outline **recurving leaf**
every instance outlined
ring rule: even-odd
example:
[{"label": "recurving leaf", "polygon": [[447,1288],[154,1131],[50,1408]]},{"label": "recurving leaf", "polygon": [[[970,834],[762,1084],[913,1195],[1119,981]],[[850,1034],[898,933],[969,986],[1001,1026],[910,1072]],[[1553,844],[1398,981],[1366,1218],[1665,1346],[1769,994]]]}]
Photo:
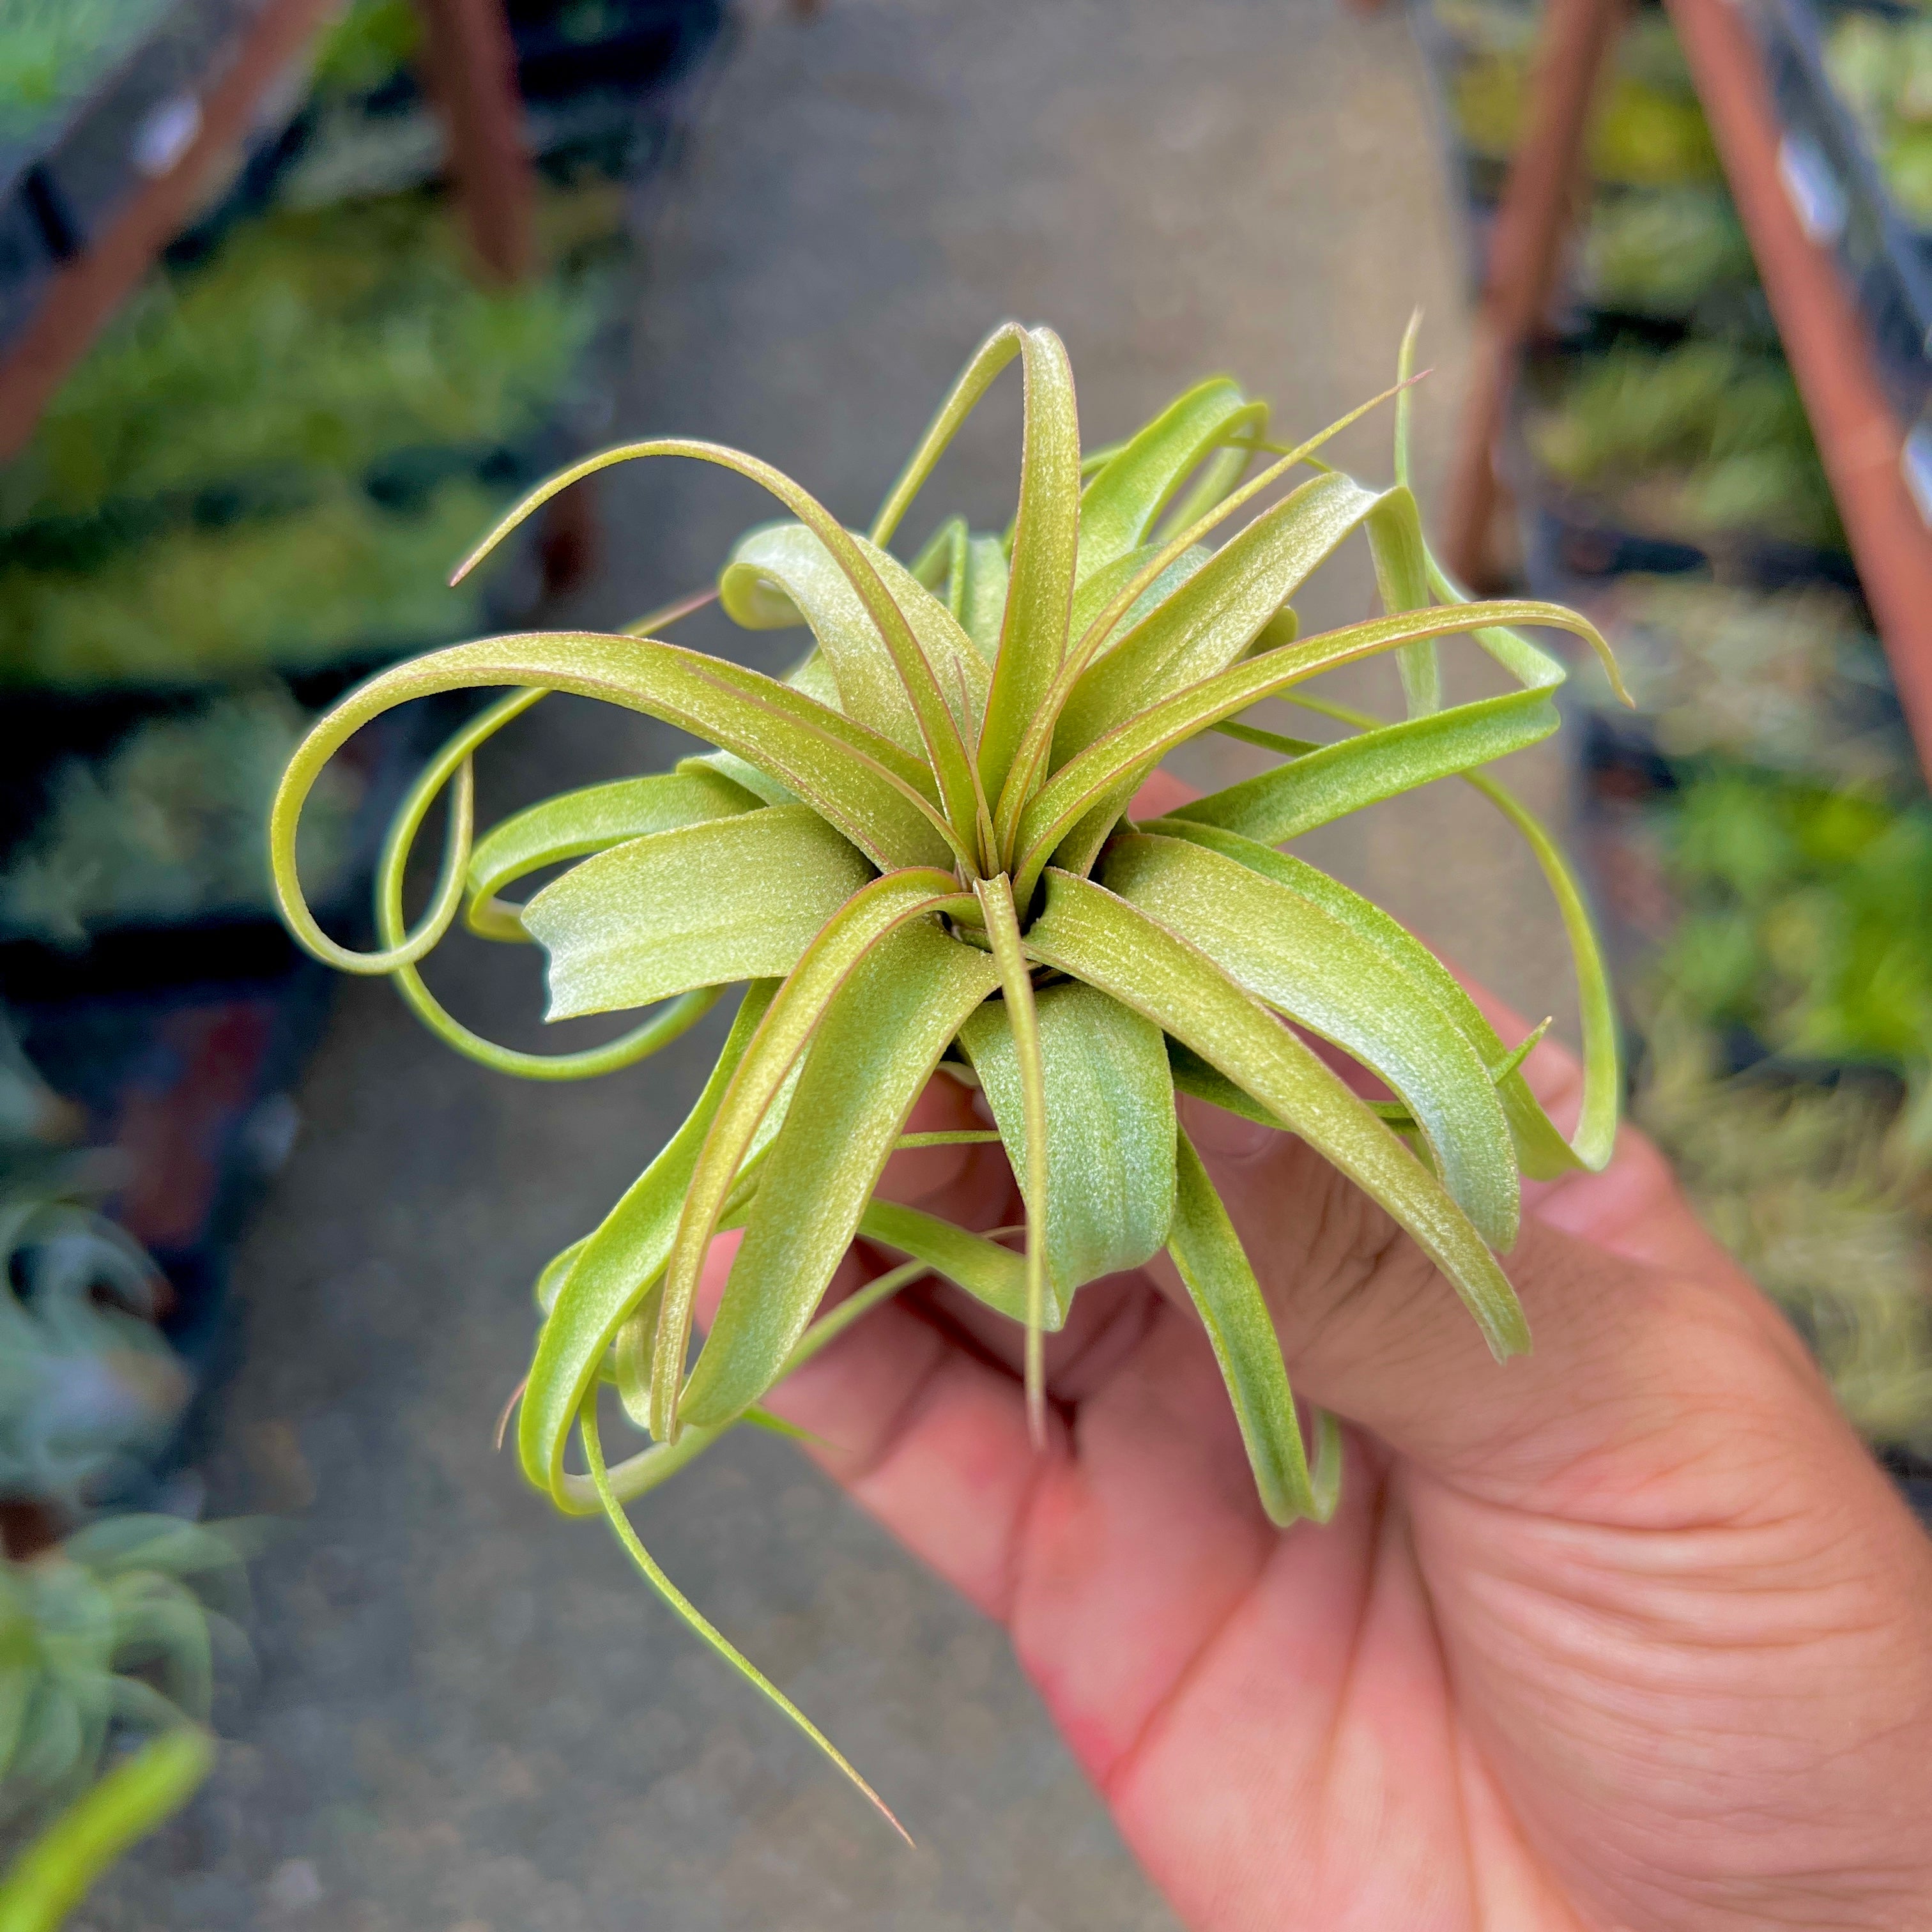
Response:
[{"label": "recurving leaf", "polygon": [[652,1433],[662,1442],[676,1439],[680,1393],[698,1283],[705,1252],[760,1126],[840,989],[876,944],[908,922],[977,905],[950,875],[926,869],[887,873],[855,893],[826,923],[773,1000],[729,1082],[690,1177],[672,1250],[655,1342]]},{"label": "recurving leaf", "polygon": [[1236,535],[1082,674],[1069,697],[1054,734],[1054,755],[1060,763],[1156,699],[1210,677],[1238,659],[1276,612],[1322,561],[1372,510],[1378,499],[1338,472],[1330,472],[1310,479]]},{"label": "recurving leaf", "polygon": [[518,1443],[520,1464],[529,1481],[561,1497],[564,1452],[577,1414],[621,1325],[664,1272],[692,1174],[726,1090],[778,988],[766,980],[748,986],[720,1055],[690,1115],[591,1236],[556,1258],[539,1280],[538,1300],[548,1307],[519,1414]]},{"label": "recurving leaf", "polygon": [[502,683],[568,692],[650,714],[732,752],[772,773],[883,867],[952,861],[966,854],[929,796],[930,774],[890,740],[772,678],[660,641],[592,633],[533,633],[450,646],[378,674],[352,692],[317,722],[284,772],[271,814],[271,852],[280,897],[292,923],[308,939],[295,860],[296,825],[302,802],[329,758],[362,725],[396,704],[441,692]]},{"label": "recurving leaf", "polygon": [[1213,449],[1233,436],[1265,428],[1268,407],[1246,399],[1232,379],[1215,376],[1186,392],[1111,456],[1087,484],[1081,498],[1078,578],[1082,583],[1140,546],[1190,471]]},{"label": "recurving leaf", "polygon": [[1496,1084],[1523,1171],[1534,1178],[1548,1179],[1580,1164],[1537,1100],[1520,1070],[1498,1075],[1515,1051],[1504,1042],[1446,966],[1388,913],[1306,862],[1216,828],[1177,818],[1150,821],[1142,830],[1198,843],[1267,878],[1276,880],[1319,905],[1410,979],[1416,997],[1427,1000],[1455,1025],[1477,1053]]},{"label": "recurving leaf", "polygon": [[[775,466],[730,447],[692,439],[657,439],[621,446],[588,457],[548,479],[508,512],[459,568],[457,580],[542,504],[577,481],[616,464],[657,457],[681,458],[716,465],[760,484],[816,535],[838,562],[878,628],[916,718],[935,796],[944,803],[946,837],[952,841],[951,827],[972,826],[986,814],[970,757],[938,682],[906,619],[857,540],[811,494]],[[810,792],[794,785],[801,795],[820,802]]]},{"label": "recurving leaf", "polygon": [[[802,622],[808,624],[831,670],[842,710],[917,755],[922,750],[919,722],[885,638],[844,569],[815,532],[794,522],[765,526],[742,537],[719,580],[720,601],[728,615],[747,628],[777,628]],[[968,744],[976,741],[989,682],[988,668],[954,614],[896,560],[861,537],[850,539],[871,566],[908,624]]]},{"label": "recurving leaf", "polygon": [[1492,603],[1378,618],[1265,652],[1158,701],[1111,730],[1058,770],[1026,808],[1016,838],[1016,897],[1024,900],[1058,847],[1063,868],[1084,870],[1143,777],[1168,751],[1204,729],[1314,675],[1406,643],[1471,629],[1474,625],[1543,624],[1597,638],[1588,620],[1562,607],[1534,600],[1498,600]]},{"label": "recurving leaf", "polygon": [[[1546,688],[1533,688],[1482,700],[1376,728],[1335,742],[1297,752],[1288,762],[1192,802],[1174,814],[1225,827],[1266,845],[1279,844],[1364,807],[1532,746],[1554,733],[1561,721]],[[1253,742],[1263,736],[1242,726],[1220,728]]]}]

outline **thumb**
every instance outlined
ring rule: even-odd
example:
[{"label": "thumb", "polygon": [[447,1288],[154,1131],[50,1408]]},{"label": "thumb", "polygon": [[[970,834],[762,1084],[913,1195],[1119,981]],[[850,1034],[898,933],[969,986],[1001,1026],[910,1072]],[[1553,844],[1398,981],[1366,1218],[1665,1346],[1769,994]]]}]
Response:
[{"label": "thumb", "polygon": [[[1768,1457],[1794,1454],[1838,1484],[1880,1480],[1784,1319],[1696,1227],[1655,1150],[1630,1130],[1604,1174],[1577,1177],[1552,1198],[1564,1226],[1531,1216],[1504,1266],[1524,1306],[1533,1339],[1529,1354],[1498,1364],[1450,1285],[1390,1216],[1298,1139],[1189,1101],[1183,1117],[1258,1274],[1298,1395],[1369,1430],[1395,1452],[1436,1474],[1516,1505],[1574,1503],[1577,1483],[1636,1481],[1700,1465],[1764,1488]],[[1592,1195],[1614,1204],[1621,1253],[1569,1229],[1593,1226]]]}]

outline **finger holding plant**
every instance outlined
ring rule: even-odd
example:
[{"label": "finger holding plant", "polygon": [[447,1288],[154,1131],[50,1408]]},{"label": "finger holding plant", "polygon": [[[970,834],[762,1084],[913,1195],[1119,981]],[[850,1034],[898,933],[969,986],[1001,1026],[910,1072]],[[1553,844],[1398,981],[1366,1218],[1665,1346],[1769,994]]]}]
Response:
[{"label": "finger holding plant", "polygon": [[[705,1623],[644,1552],[622,1509],[741,1420],[779,1426],[762,1406],[773,1384],[906,1282],[934,1274],[1023,1326],[1029,1411],[1042,1438],[1042,1345],[1084,1283],[1170,1252],[1215,1348],[1264,1506],[1280,1525],[1333,1510],[1340,1471],[1333,1423],[1311,1418],[1312,1456],[1255,1273],[1174,1110],[1178,1090],[1298,1135],[1391,1215],[1446,1276],[1498,1358],[1528,1347],[1526,1324],[1497,1257],[1516,1237],[1520,1179],[1604,1164],[1615,1132],[1618,1080],[1608,988],[1582,902],[1554,845],[1482,766],[1552,733],[1562,665],[1521,629],[1563,629],[1609,652],[1584,618],[1535,599],[1469,602],[1433,561],[1407,478],[1412,324],[1394,390],[1395,484],[1376,490],[1329,466],[1320,451],[1373,403],[1291,448],[1269,438],[1268,410],[1224,377],[1198,385],[1122,444],[1083,454],[1067,353],[1050,329],[1005,325],[977,351],[863,536],[758,459],[709,442],[658,439],[590,458],[542,486],[483,541],[465,570],[551,494],[614,462],[670,455],[720,466],[761,484],[786,514],[739,541],[716,594],[740,626],[808,628],[812,648],[782,681],[653,635],[710,598],[690,598],[619,634],[535,633],[453,646],[374,677],[320,721],[289,766],[271,820],[272,865],[285,916],[310,951],[350,972],[387,974],[434,1031],[483,1064],[534,1078],[575,1078],[633,1063],[690,1028],[734,985],[744,988],[718,1061],[689,1117],[601,1224],[545,1268],[536,1287],[544,1319],[522,1396],[517,1447],[526,1476],[570,1513],[602,1513],[679,1613],[854,1773],[806,1718]],[[1553,1126],[1521,1074],[1532,1045],[1500,1038],[1441,963],[1389,915],[1280,846],[1365,806],[1449,776],[1474,784],[1532,846],[1570,936],[1582,998],[1587,1092],[1574,1138]],[[303,901],[294,852],[302,803],[336,748],[386,708],[432,692],[509,686],[433,760],[398,813],[377,880],[378,951],[354,953],[323,933]],[[490,735],[554,689],[600,698],[668,722],[716,748],[665,772],[562,794],[475,836],[472,757]],[[605,1046],[552,1057],[496,1046],[443,1010],[417,969],[461,914],[480,936],[544,949],[552,1018],[637,1010],[638,1023]],[[1004,536],[947,519],[908,562],[889,549],[938,458],[992,381],[1017,361],[1024,392],[1018,511]],[[1023,1250],[878,1195],[895,1150],[962,1138],[1004,1144],[1026,1207]],[[1279,754],[1267,770],[1150,823],[1128,815],[1141,784],[1172,750],[1216,730]],[[1302,639],[1292,602],[1318,565],[1357,532],[1373,558],[1382,614]],[[1407,716],[1390,723],[1325,703],[1305,688],[1320,673],[1394,652]],[[981,1091],[991,1126],[909,1136],[908,1116],[936,1071]],[[418,831],[447,790],[448,849],[426,912],[406,926],[401,880]],[[1505,694],[1445,704],[1438,646],[1466,637],[1515,681]],[[1240,722],[1267,698],[1283,698],[1352,728],[1331,743],[1287,738]],[[829,1313],[820,1304],[855,1238],[908,1258]],[[743,1231],[708,1334],[691,1360],[694,1303],[711,1240]],[[649,1445],[607,1465],[597,1410],[604,1384]],[[1339,1049],[1387,1088],[1385,1101],[1360,1098],[1309,1040]],[[568,868],[522,900],[518,884],[562,863]]]}]

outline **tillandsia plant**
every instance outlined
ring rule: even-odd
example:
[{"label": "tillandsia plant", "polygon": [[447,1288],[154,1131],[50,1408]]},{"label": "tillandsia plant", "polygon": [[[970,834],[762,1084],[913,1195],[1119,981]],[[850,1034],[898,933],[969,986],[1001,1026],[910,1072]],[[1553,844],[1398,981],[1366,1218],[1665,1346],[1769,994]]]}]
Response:
[{"label": "tillandsia plant", "polygon": [[105,1518],[75,1533],[55,1550],[22,1562],[0,1561],[0,1823],[68,1804],[94,1783],[111,1744],[134,1736],[206,1727],[212,1706],[218,1661],[248,1656],[238,1619],[247,1613],[246,1559],[261,1541],[260,1526],[244,1521],[202,1525],[164,1516],[134,1514]]},{"label": "tillandsia plant", "polygon": [[[710,591],[614,634],[501,637],[443,650],[374,677],[319,722],[287,770],[271,818],[273,868],[289,924],[315,955],[353,973],[393,974],[405,1000],[458,1050],[508,1073],[570,1079],[632,1064],[690,1027],[734,983],[746,988],[715,1070],[688,1118],[602,1224],[544,1269],[536,1292],[545,1318],[522,1396],[517,1442],[525,1473],[568,1512],[604,1512],[636,1562],[683,1617],[831,1751],[822,1736],[697,1614],[641,1546],[622,1508],[740,1420],[759,1420],[772,1384],[900,1286],[932,1273],[1022,1324],[1030,1412],[1042,1418],[1042,1344],[1083,1283],[1171,1252],[1222,1367],[1263,1504],[1278,1523],[1333,1510],[1340,1471],[1335,1424],[1313,1418],[1310,1454],[1258,1280],[1174,1108],[1178,1090],[1299,1135],[1385,1208],[1436,1262],[1500,1358],[1528,1346],[1524,1317],[1496,1257],[1517,1234],[1520,1178],[1603,1162],[1615,1132],[1618,1082],[1609,993],[1581,902],[1551,842],[1480,766],[1553,732],[1560,664],[1512,626],[1554,626],[1608,651],[1586,619],[1540,601],[1467,602],[1430,556],[1407,478],[1408,333],[1396,388],[1396,483],[1377,490],[1327,466],[1318,452],[1371,404],[1292,448],[1269,439],[1268,409],[1224,378],[1192,388],[1125,442],[1083,453],[1067,354],[1051,330],[1005,325],[977,351],[862,536],[769,464],[712,443],[668,438],[616,448],[565,470],[503,520],[470,562],[556,491],[612,463],[671,456],[718,465],[763,484],[789,517],[742,538]],[[1567,1142],[1534,1100],[1521,1067],[1535,1040],[1502,1040],[1443,965],[1386,913],[1279,846],[1372,802],[1460,773],[1526,836],[1555,890],[1580,968],[1588,1080],[1580,1127]],[[516,688],[451,740],[400,808],[380,871],[377,952],[352,952],[323,932],[303,901],[294,855],[302,804],[336,748],[384,709],[430,693],[491,685]],[[641,710],[718,747],[666,772],[566,793],[472,836],[474,752],[508,721],[558,689]],[[473,1034],[434,1000],[418,966],[463,910],[478,934],[545,949],[552,1017],[654,1009],[610,1044],[554,1058],[506,1049]],[[1004,536],[949,518],[908,562],[889,548],[932,469],[991,382],[1017,360],[1025,415],[1016,518]],[[1024,1252],[875,1195],[895,1149],[962,1139],[1003,1142],[1026,1204]],[[1130,802],[1167,753],[1213,729],[1279,754],[1268,770],[1150,823],[1134,821]],[[656,634],[714,595],[742,626],[808,627],[814,647],[784,681],[665,642]],[[1384,614],[1303,640],[1290,602],[1318,564],[1358,531],[1372,553]],[[1307,694],[1318,673],[1395,652],[1409,715],[1384,724]],[[450,788],[448,851],[426,914],[405,931],[402,878],[412,842],[443,788]],[[909,1112],[936,1070],[982,1090],[986,1129],[907,1135]],[[1445,708],[1436,645],[1468,636],[1520,688]],[[1240,714],[1280,695],[1356,728],[1320,745],[1249,727]],[[700,1272],[715,1234],[743,1229],[708,1336],[687,1368]],[[828,1313],[819,1304],[855,1238],[908,1258]],[[650,1445],[608,1464],[597,1406],[605,1383]],[[1390,1098],[1360,1099],[1304,1031],[1379,1077]],[[561,861],[570,868],[520,904],[508,890]]]}]

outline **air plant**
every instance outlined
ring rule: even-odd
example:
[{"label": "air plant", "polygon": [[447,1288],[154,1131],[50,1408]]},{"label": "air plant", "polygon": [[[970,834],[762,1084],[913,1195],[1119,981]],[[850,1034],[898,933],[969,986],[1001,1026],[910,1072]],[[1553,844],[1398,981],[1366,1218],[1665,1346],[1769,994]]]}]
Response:
[{"label": "air plant", "polygon": [[244,1563],[256,1536],[246,1522],[202,1525],[166,1516],[126,1515],[106,1518],[76,1532],[53,1550],[23,1561],[0,1561],[0,1818],[10,1820],[70,1802],[94,1784],[109,1747],[121,1739],[206,1726],[220,1660],[247,1654],[238,1622],[248,1603]]},{"label": "air plant", "polygon": [[[272,858],[285,917],[314,954],[352,973],[392,974],[409,1004],[458,1052],[513,1075],[570,1079],[632,1064],[691,1027],[735,982],[746,988],[714,1072],[688,1118],[602,1224],[548,1264],[537,1286],[545,1318],[522,1394],[517,1444],[525,1474],[570,1514],[603,1512],[642,1571],[690,1625],[853,1772],[806,1718],[702,1619],[643,1548],[622,1508],[743,1420],[789,1371],[908,1282],[936,1274],[1022,1324],[1030,1413],[1042,1423],[1042,1344],[1083,1283],[1170,1252],[1220,1359],[1263,1504],[1277,1523],[1329,1514],[1340,1474],[1336,1426],[1313,1416],[1310,1454],[1258,1282],[1174,1108],[1179,1090],[1300,1136],[1389,1212],[1439,1267],[1499,1358],[1528,1346],[1523,1314],[1496,1257],[1517,1234],[1520,1179],[1604,1162],[1615,1131],[1618,1080],[1609,994],[1588,921],[1559,855],[1526,812],[1479,768],[1555,730],[1561,664],[1513,626],[1553,626],[1608,650],[1586,619],[1534,599],[1468,602],[1430,556],[1407,477],[1408,334],[1396,389],[1395,484],[1366,488],[1318,454],[1367,405],[1291,448],[1269,439],[1268,408],[1222,377],[1191,388],[1126,442],[1083,454],[1066,351],[1051,330],[1006,324],[976,352],[862,536],[770,465],[717,444],[668,438],[620,446],[566,469],[501,521],[463,569],[558,490],[614,463],[668,456],[717,465],[762,484],[788,514],[738,542],[714,594],[741,626],[808,627],[814,648],[783,681],[659,638],[704,592],[613,634],[576,632],[498,637],[439,651],[375,676],[320,721],[290,766],[271,817]],[[1279,846],[1361,807],[1451,774],[1466,777],[1529,842],[1562,907],[1582,989],[1588,1095],[1568,1142],[1534,1099],[1521,1065],[1540,1034],[1505,1042],[1431,952],[1375,905]],[[337,748],[385,709],[433,692],[514,687],[448,742],[398,810],[376,885],[380,951],[352,952],[323,932],[304,901],[295,856],[302,804]],[[566,793],[502,821],[472,845],[473,754],[509,720],[560,689],[643,711],[717,747],[665,772]],[[477,1036],[439,1005],[418,968],[464,908],[473,932],[546,951],[551,1017],[653,1009],[610,1044],[554,1058],[509,1050]],[[889,549],[939,456],[998,373],[1019,362],[1025,416],[1016,518],[1004,537],[950,517],[908,562]],[[874,1195],[895,1149],[964,1138],[1004,1143],[1026,1204],[1024,1250]],[[1147,823],[1130,815],[1140,784],[1171,750],[1216,729],[1277,754],[1261,773]],[[1324,559],[1357,532],[1372,554],[1384,614],[1302,639],[1289,602]],[[1408,716],[1387,724],[1308,694],[1309,679],[1388,652],[1397,657]],[[404,931],[403,874],[419,826],[448,786],[450,843],[428,913]],[[908,1112],[936,1070],[980,1089],[986,1129],[908,1136]],[[1468,636],[1519,688],[1445,706],[1437,643]],[[699,1276],[714,1234],[744,1230],[709,1334],[687,1370]],[[1276,696],[1356,728],[1325,744],[1284,736],[1239,721]],[[855,1239],[908,1258],[828,1313],[819,1304]],[[597,1402],[606,1382],[650,1445],[608,1463]],[[1384,1082],[1390,1099],[1362,1099],[1304,1035],[1326,1042]],[[564,862],[569,868],[520,904],[508,890]]]},{"label": "air plant", "polygon": [[97,1212],[88,1200],[84,1163],[70,1156],[13,1150],[0,1165],[0,1495],[40,1501],[78,1513],[163,1442],[182,1414],[191,1391],[186,1369],[154,1324],[164,1285],[155,1262],[131,1237]]}]

